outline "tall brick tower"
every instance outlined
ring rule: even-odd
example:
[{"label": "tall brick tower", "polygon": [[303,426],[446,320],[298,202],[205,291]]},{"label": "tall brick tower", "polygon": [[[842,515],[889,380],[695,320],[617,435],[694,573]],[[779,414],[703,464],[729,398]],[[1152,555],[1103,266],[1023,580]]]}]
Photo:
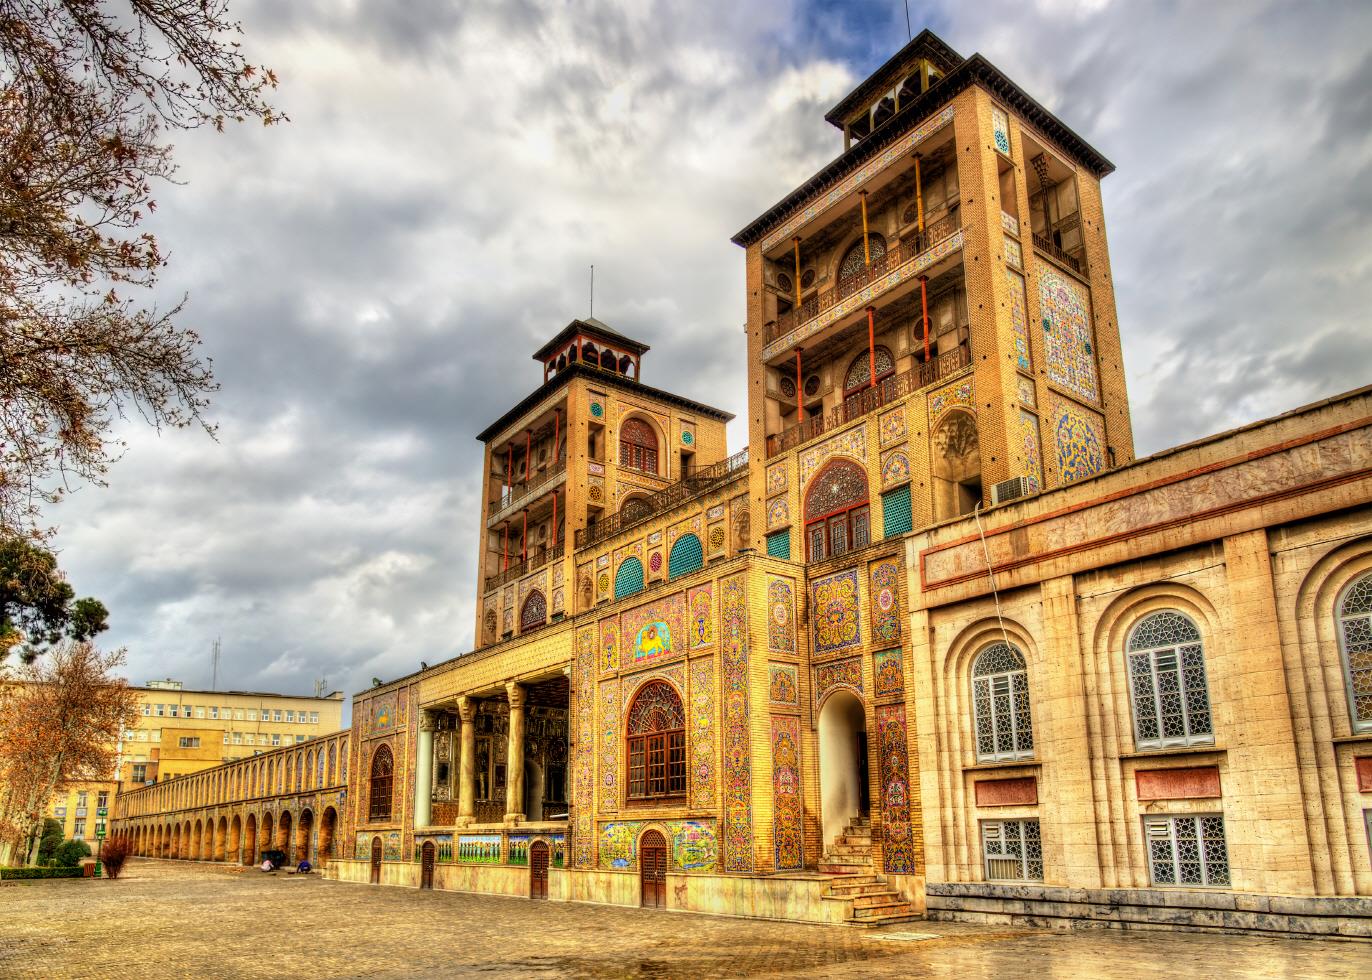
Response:
[{"label": "tall brick tower", "polygon": [[[754,457],[749,496],[764,520],[754,522],[755,544],[774,555],[814,561],[984,506],[1092,476],[1133,459],[1133,444],[1099,187],[1113,165],[980,55],[964,58],[926,30],[840,101],[825,118],[843,133],[843,153],[734,237],[747,251],[750,446]],[[869,488],[855,486],[864,471]]]}]

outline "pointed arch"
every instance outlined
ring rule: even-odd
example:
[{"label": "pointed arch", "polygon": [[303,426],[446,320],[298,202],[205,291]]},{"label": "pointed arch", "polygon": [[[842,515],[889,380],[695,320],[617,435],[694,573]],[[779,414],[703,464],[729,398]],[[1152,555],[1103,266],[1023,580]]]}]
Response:
[{"label": "pointed arch", "polygon": [[868,481],[865,469],[855,461],[840,456],[829,461],[812,480],[806,491],[804,506],[807,560],[818,561],[865,547],[870,543],[870,506]]},{"label": "pointed arch", "polygon": [[697,570],[703,567],[703,548],[699,537],[693,533],[685,533],[672,544],[668,562],[669,578],[673,579]]},{"label": "pointed arch", "polygon": [[625,467],[657,475],[659,471],[659,438],[654,426],[646,419],[639,416],[631,416],[622,420],[619,431],[619,466]]},{"label": "pointed arch", "polygon": [[668,681],[656,679],[644,684],[635,694],[627,713],[625,728],[628,768],[627,786],[629,799],[667,799],[683,797],[686,789],[685,714],[681,696]]},{"label": "pointed arch", "polygon": [[614,595],[616,600],[639,593],[644,589],[644,569],[641,561],[635,557],[629,557],[622,562],[616,572],[614,587]]},{"label": "pointed arch", "polygon": [[389,745],[381,744],[372,755],[369,782],[369,819],[373,821],[386,821],[391,819],[394,762],[392,752]]},{"label": "pointed arch", "polygon": [[534,588],[527,596],[521,608],[520,617],[520,631],[524,632],[542,627],[547,621],[547,603],[543,591]]}]

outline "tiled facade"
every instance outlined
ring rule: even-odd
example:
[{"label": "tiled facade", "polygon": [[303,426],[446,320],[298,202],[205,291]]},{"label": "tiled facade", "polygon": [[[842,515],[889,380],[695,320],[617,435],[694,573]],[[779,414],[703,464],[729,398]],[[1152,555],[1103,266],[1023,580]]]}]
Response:
[{"label": "tiled facade", "polygon": [[[740,233],[748,270],[748,455],[728,456],[722,412],[639,383],[641,345],[596,322],[576,321],[542,350],[546,384],[482,435],[489,448],[477,650],[354,696],[345,825],[355,848],[329,872],[350,880],[630,905],[644,903],[752,916],[872,924],[922,914],[1372,933],[1372,910],[1372,577],[1364,613],[1359,583],[1372,574],[1372,392],[1359,392],[1143,460],[1135,461],[1098,185],[1111,165],[980,58],[961,59],[926,32],[831,113],[851,153]],[[510,573],[507,524],[518,505],[552,524],[557,545],[533,567],[522,515],[520,565]],[[561,360],[590,342],[616,351],[611,369]],[[925,271],[926,282],[875,264],[887,255]],[[888,122],[872,125],[886,91],[903,102]],[[863,245],[863,222],[884,236],[877,261]],[[924,228],[925,206],[941,210],[943,235]],[[932,300],[940,318],[926,333],[923,307]]]}]

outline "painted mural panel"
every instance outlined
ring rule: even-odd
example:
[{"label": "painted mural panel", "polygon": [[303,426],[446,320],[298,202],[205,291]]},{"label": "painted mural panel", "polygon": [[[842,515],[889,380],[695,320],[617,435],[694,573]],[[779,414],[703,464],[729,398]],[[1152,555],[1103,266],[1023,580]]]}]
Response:
[{"label": "painted mural panel", "polygon": [[592,867],[594,790],[594,698],[597,650],[597,631],[595,627],[586,627],[577,631],[577,656],[574,693],[576,704],[574,776],[572,804],[575,816],[574,835],[574,860],[578,867]]},{"label": "painted mural panel", "polygon": [[798,706],[798,668],[793,664],[774,664],[769,664],[769,703],[776,706],[793,707]]},{"label": "painted mural panel", "polygon": [[902,569],[901,563],[895,559],[884,559],[872,564],[870,571],[871,584],[870,595],[872,610],[872,635],[874,643],[897,640],[901,634],[901,616],[898,584]]},{"label": "painted mural panel", "polygon": [[874,691],[877,696],[898,695],[903,694],[903,676],[902,653],[899,648],[877,652],[874,657]]},{"label": "painted mural panel", "polygon": [[544,840],[549,844],[550,856],[550,866],[559,868],[565,865],[565,851],[564,834],[511,834],[508,838],[508,864],[518,866],[527,866],[529,862],[529,850],[534,840]]},{"label": "painted mural panel", "polygon": [[847,688],[859,694],[863,692],[862,662],[858,657],[821,664],[815,667],[815,696],[817,705],[822,702],[829,691],[837,687]]},{"label": "painted mural panel", "polygon": [[601,621],[600,626],[600,672],[612,672],[620,669],[620,659],[618,639],[618,618],[612,617]]},{"label": "painted mural panel", "polygon": [[502,839],[500,834],[490,834],[468,835],[458,835],[456,849],[456,862],[468,864],[502,864],[501,846]]},{"label": "painted mural panel", "polygon": [[1042,471],[1038,419],[1032,412],[1020,409],[1018,415],[1018,429],[1020,446],[1024,461],[1024,476],[1029,480],[1033,492],[1042,489]]},{"label": "painted mural panel", "polygon": [[1044,334],[1044,349],[1048,376],[1051,381],[1091,401],[1098,401],[1099,396],[1094,355],[1089,294],[1086,287],[1067,276],[1045,267],[1039,277],[1040,312]]},{"label": "painted mural panel", "polygon": [[942,414],[951,408],[958,407],[974,410],[973,381],[968,377],[959,381],[955,381],[929,395],[929,423],[932,431]]},{"label": "painted mural panel", "polygon": [[651,603],[623,613],[620,618],[620,648],[623,667],[627,669],[686,650],[686,593],[678,592]]},{"label": "painted mural panel", "polygon": [[1052,422],[1060,486],[1105,471],[1104,427],[1099,415],[1063,399],[1057,399]]},{"label": "painted mural panel", "polygon": [[718,840],[713,821],[684,820],[671,822],[672,865],[674,869],[685,872],[712,872],[716,870],[718,858]]},{"label": "painted mural panel", "polygon": [[800,485],[803,492],[810,479],[830,457],[836,454],[844,454],[861,462],[866,460],[866,428],[864,424],[828,439],[802,452],[800,459]]},{"label": "painted mural panel", "polygon": [[911,478],[908,455],[902,450],[896,450],[888,453],[883,457],[881,464],[881,488],[885,490],[909,482]]},{"label": "painted mural panel", "polygon": [[800,747],[799,719],[791,716],[773,716],[771,720],[772,747],[775,865],[777,870],[797,870],[803,867],[803,823],[800,772]]},{"label": "painted mural panel", "polygon": [[736,575],[723,581],[721,600],[721,657],[723,680],[723,713],[725,835],[725,871],[750,873],[754,868],[752,816],[751,811],[751,757],[749,737],[748,660],[749,654],[746,583],[743,575]]},{"label": "painted mural panel", "polygon": [[660,829],[669,843],[671,871],[687,873],[709,873],[717,870],[718,856],[718,838],[714,820],[682,820],[660,821],[629,820],[602,823],[599,836],[600,867],[605,870],[633,871],[638,869],[638,842],[644,831],[650,827]]},{"label": "painted mural panel", "polygon": [[1032,368],[1026,299],[1026,287],[1024,278],[1019,272],[1006,268],[1007,291],[1009,295],[1011,323],[1017,364],[1020,370],[1030,371]]},{"label": "painted mural panel", "polygon": [[796,651],[794,597],[792,580],[780,577],[771,577],[768,586],[768,649],[773,652],[792,653]]},{"label": "painted mural panel", "polygon": [[811,586],[815,653],[823,653],[859,645],[861,641],[860,626],[858,573],[856,569],[849,569],[815,580]]},{"label": "painted mural panel", "polygon": [[691,742],[690,783],[691,806],[699,808],[713,807],[715,803],[715,778],[716,756],[714,737],[715,702],[714,695],[714,664],[711,658],[702,658],[690,662],[690,738]]},{"label": "painted mural panel", "polygon": [[905,408],[901,406],[881,416],[879,422],[879,438],[881,447],[886,448],[904,441],[907,435],[907,429]]},{"label": "painted mural panel", "polygon": [[690,640],[691,650],[706,648],[714,643],[714,634],[713,591],[710,583],[699,588],[693,589],[689,592]]},{"label": "painted mural panel", "polygon": [[616,678],[602,681],[599,687],[600,717],[600,812],[615,812],[618,808],[618,789],[620,721],[619,680]]},{"label": "painted mural panel", "polygon": [[887,873],[914,874],[916,866],[910,804],[910,782],[905,711],[903,703],[876,707],[876,714],[881,787],[884,867]]}]

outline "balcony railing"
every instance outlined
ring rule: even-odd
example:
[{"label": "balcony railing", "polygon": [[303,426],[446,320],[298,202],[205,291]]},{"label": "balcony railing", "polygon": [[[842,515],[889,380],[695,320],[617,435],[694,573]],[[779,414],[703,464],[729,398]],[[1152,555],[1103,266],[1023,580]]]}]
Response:
[{"label": "balcony railing", "polygon": [[960,227],[956,210],[926,227],[924,231],[902,241],[862,270],[828,289],[819,291],[797,307],[780,315],[777,320],[765,327],[765,343],[769,344],[782,337],[883,277],[956,232]]},{"label": "balcony railing", "polygon": [[1075,256],[1065,251],[1048,239],[1034,232],[1032,238],[1034,246],[1037,250],[1044,253],[1065,265],[1079,274],[1084,274],[1082,262]]},{"label": "balcony railing", "polygon": [[517,509],[541,494],[547,486],[559,479],[566,471],[566,457],[564,451],[548,468],[544,473],[538,475],[531,481],[504,489],[500,498],[488,519],[488,524],[497,522],[506,512]]},{"label": "balcony railing", "polygon": [[527,558],[510,565],[503,571],[485,579],[485,591],[490,591],[508,582],[518,579],[527,573],[563,557],[566,548],[562,545],[551,548],[540,548]]},{"label": "balcony railing", "polygon": [[827,412],[806,420],[779,433],[767,437],[766,445],[767,459],[851,422],[877,409],[901,399],[971,364],[969,347],[962,343],[955,348],[906,372],[889,378],[846,399],[843,404]]},{"label": "balcony railing", "polygon": [[640,505],[628,513],[622,512],[612,515],[590,527],[577,530],[575,537],[575,548],[582,549],[646,521],[691,499],[724,484],[748,466],[748,449],[744,450],[717,463],[702,467],[683,479],[644,499]]}]

